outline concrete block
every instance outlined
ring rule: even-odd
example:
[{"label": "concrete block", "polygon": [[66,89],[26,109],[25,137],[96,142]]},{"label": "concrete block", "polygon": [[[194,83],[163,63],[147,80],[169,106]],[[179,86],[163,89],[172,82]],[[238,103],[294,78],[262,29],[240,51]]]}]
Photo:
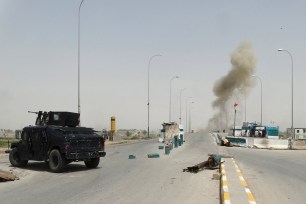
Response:
[{"label": "concrete block", "polygon": [[292,149],[299,150],[305,150],[306,148],[306,140],[292,140]]}]

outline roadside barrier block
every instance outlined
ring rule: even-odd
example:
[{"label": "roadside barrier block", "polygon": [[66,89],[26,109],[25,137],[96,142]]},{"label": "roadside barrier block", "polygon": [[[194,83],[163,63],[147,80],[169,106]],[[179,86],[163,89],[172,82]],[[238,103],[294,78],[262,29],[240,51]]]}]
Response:
[{"label": "roadside barrier block", "polygon": [[134,155],[129,155],[129,159],[136,159],[136,156]]},{"label": "roadside barrier block", "polygon": [[147,154],[147,157],[150,158],[159,158],[160,157],[158,153],[154,153],[152,154]]},{"label": "roadside barrier block", "polygon": [[171,154],[170,153],[171,148],[169,146],[165,146],[165,154],[167,155]]}]

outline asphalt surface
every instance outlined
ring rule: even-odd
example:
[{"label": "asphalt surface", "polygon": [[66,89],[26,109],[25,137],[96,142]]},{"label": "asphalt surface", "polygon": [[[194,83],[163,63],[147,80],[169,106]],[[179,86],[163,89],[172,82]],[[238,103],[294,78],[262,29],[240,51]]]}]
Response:
[{"label": "asphalt surface", "polygon": [[227,148],[228,153],[234,156],[236,162],[240,168],[256,200],[256,203],[261,204],[269,203],[270,204],[298,204],[305,203],[306,197],[305,189],[306,189],[306,150],[278,150],[254,149],[233,147],[231,148]]},{"label": "asphalt surface", "polygon": [[[48,203],[163,203],[210,203],[208,204],[220,203],[219,198],[219,180],[212,179],[214,174],[218,173],[217,170],[204,170],[196,174],[186,172],[182,172],[182,169],[204,161],[208,158],[207,153],[218,153],[218,149],[213,139],[209,134],[197,133],[186,137],[186,142],[180,147],[171,151],[170,155],[165,155],[163,150],[158,149],[159,143],[154,140],[142,142],[135,144],[106,146],[107,156],[101,159],[101,163],[97,169],[88,170],[82,162],[69,164],[65,172],[58,174],[49,172],[47,165],[43,162],[31,162],[23,169],[16,168],[12,170],[20,177],[19,181],[0,183],[0,202],[8,204],[13,203],[33,204]],[[0,155],[0,169],[6,170],[11,169],[7,155]],[[149,153],[159,153],[161,158],[146,158]],[[137,159],[128,159],[129,155],[135,155]]]}]

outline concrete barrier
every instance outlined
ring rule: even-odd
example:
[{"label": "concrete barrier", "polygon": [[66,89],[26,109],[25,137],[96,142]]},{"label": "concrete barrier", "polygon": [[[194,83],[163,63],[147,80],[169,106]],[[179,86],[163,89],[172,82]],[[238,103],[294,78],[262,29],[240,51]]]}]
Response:
[{"label": "concrete barrier", "polygon": [[210,132],[211,136],[213,136],[217,145],[220,145],[221,142],[219,138],[218,133],[216,133],[212,132],[211,134]]},{"label": "concrete barrier", "polygon": [[220,133],[215,132],[211,133],[213,137],[214,137],[217,144],[220,145],[221,144],[221,140],[224,136],[224,139],[227,135],[228,137],[228,133]]},{"label": "concrete barrier", "polygon": [[289,144],[288,140],[273,139],[259,138],[254,138],[254,142],[253,145],[258,148],[265,148],[282,149],[288,149]]},{"label": "concrete barrier", "polygon": [[292,149],[297,150],[306,150],[306,140],[292,140]]},{"label": "concrete barrier", "polygon": [[232,144],[237,146],[246,147],[248,146],[248,142],[247,138],[243,137],[237,137],[231,136],[227,136],[226,139]]}]

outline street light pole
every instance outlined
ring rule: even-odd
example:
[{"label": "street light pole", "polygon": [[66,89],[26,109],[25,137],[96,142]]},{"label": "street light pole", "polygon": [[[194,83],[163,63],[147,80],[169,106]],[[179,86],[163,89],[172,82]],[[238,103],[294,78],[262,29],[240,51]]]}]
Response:
[{"label": "street light pole", "polygon": [[191,133],[191,116],[190,109],[190,105],[194,103],[195,102],[191,102],[190,104],[189,102],[189,133]]},{"label": "street light pole", "polygon": [[245,104],[245,122],[247,122],[246,116],[247,114],[247,105],[246,96],[246,92],[244,89],[243,93],[244,91],[245,102],[244,106]]},{"label": "street light pole", "polygon": [[226,130],[224,129],[226,129],[226,127],[223,129],[223,115],[225,111],[225,101],[222,101],[223,105],[223,110],[221,110],[221,129]]},{"label": "street light pole", "polygon": [[188,100],[192,98],[193,97],[187,97],[186,100],[186,104],[185,102],[186,108],[186,115],[185,126],[186,124],[185,129],[186,134],[188,131],[187,132],[188,128],[187,130],[188,125],[187,127],[188,121],[188,114],[187,116],[188,110]]},{"label": "street light pole", "polygon": [[182,88],[184,89],[181,89],[180,94],[180,119],[179,117],[180,121],[180,126],[181,124],[181,107],[182,93],[185,89],[186,91],[186,88]]},{"label": "street light pole", "polygon": [[[84,1],[85,0],[82,0],[79,6],[78,17],[78,112],[80,115],[80,15],[81,7]],[[79,123],[80,126],[81,122],[81,120]],[[80,116],[79,116],[80,118],[82,117]]]},{"label": "street light pole", "polygon": [[246,96],[246,92],[244,93],[245,97],[245,122],[247,122],[246,116],[247,114],[247,105]]},{"label": "street light pole", "polygon": [[291,117],[291,135],[292,139],[294,139],[293,136],[294,138],[293,125],[293,59],[292,55],[288,50],[282,49],[278,49],[278,51],[284,51],[286,52],[290,55],[291,59],[292,76],[292,83],[291,98],[292,99],[291,106],[292,106],[291,109],[292,109],[291,112],[292,112]]},{"label": "street light pole", "polygon": [[173,76],[170,80],[170,97],[169,112],[169,122],[171,122],[171,97],[172,99],[171,94],[172,84],[172,80],[179,78],[179,76]]},{"label": "street light pole", "polygon": [[245,118],[244,122],[247,122],[246,117],[247,112],[246,108],[247,110],[246,96],[246,90],[245,90],[241,88],[239,89],[243,92],[245,100],[245,105],[244,103],[245,107]]},{"label": "street light pole", "polygon": [[161,56],[163,55],[157,54],[152,56],[151,56],[148,63],[148,100],[147,104],[148,108],[148,124],[147,135],[149,138],[149,134],[150,128],[149,129],[150,123],[150,68],[151,60],[156,57]]},{"label": "street light pole", "polygon": [[259,79],[261,86],[261,126],[262,124],[262,80],[259,76],[255,75],[252,75],[252,77],[257,77],[255,78]]}]

